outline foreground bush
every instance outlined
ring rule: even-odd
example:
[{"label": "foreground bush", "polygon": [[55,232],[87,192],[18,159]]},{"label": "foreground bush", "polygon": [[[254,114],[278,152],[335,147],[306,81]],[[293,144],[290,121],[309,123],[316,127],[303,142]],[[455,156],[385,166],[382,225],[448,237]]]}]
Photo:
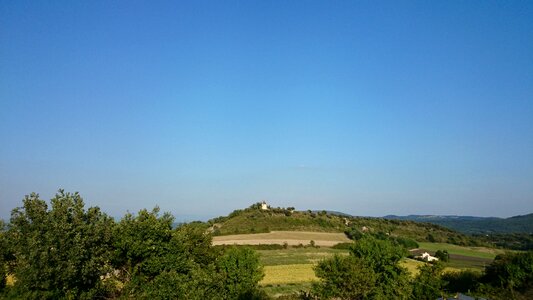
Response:
[{"label": "foreground bush", "polygon": [[[213,248],[210,234],[206,233],[206,225],[201,223],[183,224],[173,229],[173,217],[169,214],[160,215],[158,207],[151,211],[142,210],[136,215],[128,214],[118,223],[95,208],[84,209],[84,204],[79,194],[64,193],[61,189],[51,202],[51,208],[34,193],[23,200],[23,207],[14,209],[7,231],[0,225],[0,271],[3,275],[0,279],[0,298],[25,299],[85,299],[108,298],[143,299],[262,299],[266,296],[257,287],[263,275],[257,255],[252,249],[229,249]],[[13,286],[4,288],[5,274],[2,269],[7,266],[16,280]]]}]

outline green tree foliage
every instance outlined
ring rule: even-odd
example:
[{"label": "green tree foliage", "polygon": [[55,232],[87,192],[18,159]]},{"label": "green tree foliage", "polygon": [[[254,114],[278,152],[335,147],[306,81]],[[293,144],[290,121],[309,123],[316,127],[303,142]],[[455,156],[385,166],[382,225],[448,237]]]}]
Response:
[{"label": "green tree foliage", "polygon": [[217,267],[219,271],[221,280],[221,286],[224,292],[224,299],[249,299],[258,293],[258,282],[262,279],[264,275],[262,267],[260,266],[258,253],[248,248],[236,247],[231,247],[224,254],[217,262]]},{"label": "green tree foliage", "polygon": [[464,270],[460,271],[446,272],[441,276],[446,283],[445,291],[452,293],[470,293],[471,291],[475,291],[478,287],[479,283],[482,273],[478,271],[468,270]]},{"label": "green tree foliage", "polygon": [[315,274],[321,281],[313,285],[313,291],[320,299],[328,299],[332,298],[339,299],[366,299],[376,288],[377,280],[377,276],[373,270],[367,266],[364,261],[353,256],[343,257],[336,255],[331,259],[321,261],[315,268]]},{"label": "green tree foliage", "polygon": [[441,263],[436,263],[434,264],[425,264],[419,267],[419,273],[415,278],[413,282],[413,286],[412,299],[427,300],[433,300],[443,296],[443,291],[445,282],[442,278],[442,274],[444,267]]},{"label": "green tree foliage", "polygon": [[529,252],[515,253],[509,253],[498,255],[490,265],[486,267],[484,276],[482,281],[496,287],[500,287],[509,291],[513,295],[515,290],[523,290],[533,288],[533,251],[527,251]]},{"label": "green tree foliage", "polygon": [[437,250],[435,254],[435,257],[439,259],[440,261],[444,262],[448,262],[449,260],[449,254],[447,250]]},{"label": "green tree foliage", "polygon": [[29,299],[88,298],[93,298],[103,293],[103,288],[100,276],[105,274],[110,270],[107,263],[110,259],[113,224],[113,220],[94,207],[85,210],[83,201],[78,193],[71,194],[60,190],[51,201],[51,209],[34,193],[26,197],[23,201],[23,207],[14,209],[12,213],[9,231],[7,233],[13,257],[13,273],[16,278],[14,289],[18,297]]},{"label": "green tree foliage", "polygon": [[395,244],[388,240],[381,240],[368,236],[366,236],[357,242],[351,250],[351,255],[361,259],[378,275],[378,284],[373,297],[383,299],[405,299],[411,294],[411,287],[409,281],[409,272],[399,264],[401,258],[407,256],[407,251],[401,246]]},{"label": "green tree foliage", "polygon": [[[327,298],[344,297],[343,299],[361,299],[365,298],[378,299],[407,299],[411,293],[411,288],[408,271],[399,264],[401,258],[406,255],[406,249],[388,240],[383,240],[377,239],[369,235],[366,235],[355,243],[350,251],[349,258],[345,259],[336,257],[331,260],[327,260],[321,263],[315,272],[322,280],[313,287],[317,295]],[[351,296],[341,293],[347,288]],[[345,280],[350,284],[354,284],[350,289],[346,286]],[[368,286],[370,289],[363,289],[363,286]],[[339,276],[344,279],[339,280]],[[371,278],[371,282],[367,280]]]},{"label": "green tree foliage", "polygon": [[8,247],[5,230],[5,224],[3,220],[0,220],[0,292],[5,288],[6,284],[6,278],[8,270],[7,269],[7,263],[8,251],[7,247]]},{"label": "green tree foliage", "polygon": [[174,218],[169,214],[159,215],[159,209],[155,208],[151,211],[141,210],[136,217],[129,213],[120,221],[115,230],[115,250],[113,262],[114,267],[120,271],[119,278],[124,284],[122,294],[137,298],[158,298],[164,293],[170,292],[169,297],[177,299],[200,299],[219,294],[214,291],[210,294],[207,286],[213,286],[213,263],[216,257],[216,253],[211,246],[211,237],[205,233],[207,227],[197,224],[184,224],[175,229],[172,228]]}]

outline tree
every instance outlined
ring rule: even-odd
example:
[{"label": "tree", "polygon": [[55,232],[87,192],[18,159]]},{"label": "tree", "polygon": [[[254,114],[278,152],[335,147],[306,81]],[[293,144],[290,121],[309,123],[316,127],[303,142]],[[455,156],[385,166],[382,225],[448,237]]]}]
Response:
[{"label": "tree", "polygon": [[19,296],[27,299],[86,298],[93,298],[104,293],[104,288],[99,277],[110,271],[108,264],[111,252],[111,243],[114,221],[96,207],[92,207],[85,211],[82,197],[77,193],[71,194],[60,190],[51,201],[51,210],[47,205],[37,194],[33,193],[23,199],[23,207],[14,209],[12,213],[10,225],[7,235],[13,256],[13,272],[16,279],[14,289]]},{"label": "tree", "polygon": [[441,297],[443,293],[443,289],[445,282],[442,278],[442,273],[445,267],[440,263],[433,264],[425,264],[419,267],[419,274],[415,278],[413,282],[413,291],[412,298],[422,300],[433,300]]},{"label": "tree", "polygon": [[[400,259],[406,254],[406,250],[401,246],[395,244],[389,240],[380,240],[370,236],[366,235],[351,247],[349,257],[345,259],[337,257],[322,262],[315,271],[318,277],[322,279],[314,288],[317,294],[323,298],[334,297],[343,297],[347,299],[360,299],[364,298],[379,299],[407,299],[411,293],[408,271],[399,265]],[[348,292],[343,294],[344,289]],[[348,282],[347,286],[344,281]]]},{"label": "tree", "polygon": [[343,257],[336,255],[331,259],[320,261],[315,268],[315,274],[321,281],[318,283],[313,284],[313,292],[321,299],[337,298],[340,299],[364,299],[374,291],[376,284],[377,276],[372,269],[359,258],[353,256]]},{"label": "tree", "polygon": [[137,215],[127,214],[117,225],[115,233],[115,253],[113,261],[114,267],[121,271],[119,278],[124,284],[122,295],[132,298],[148,299],[152,298],[161,299],[221,299],[223,292],[220,282],[220,277],[215,267],[214,263],[220,254],[211,247],[211,236],[206,233],[207,226],[195,223],[183,224],[176,228],[172,228],[174,218],[168,213],[160,215],[157,207],[151,211],[141,210]]},{"label": "tree", "polygon": [[447,250],[437,250],[435,254],[435,258],[436,256],[440,261],[444,262],[448,262],[449,260],[449,254]]},{"label": "tree", "polygon": [[264,276],[263,270],[259,262],[259,257],[257,253],[251,249],[247,248],[240,248],[232,247],[227,250],[222,257],[218,260],[217,265],[221,278],[223,290],[224,290],[224,299],[250,299],[252,295],[257,294],[258,283]]},{"label": "tree", "polygon": [[0,220],[0,292],[5,288],[7,279],[7,265],[6,261],[8,256],[8,251],[7,247],[8,245],[6,239],[5,228],[5,224],[3,220]]},{"label": "tree", "polygon": [[527,251],[529,252],[517,253],[507,253],[498,255],[490,265],[486,267],[485,274],[482,279],[483,282],[488,283],[495,287],[500,287],[509,291],[510,291],[512,296],[516,290],[521,290],[533,287],[533,251]]}]

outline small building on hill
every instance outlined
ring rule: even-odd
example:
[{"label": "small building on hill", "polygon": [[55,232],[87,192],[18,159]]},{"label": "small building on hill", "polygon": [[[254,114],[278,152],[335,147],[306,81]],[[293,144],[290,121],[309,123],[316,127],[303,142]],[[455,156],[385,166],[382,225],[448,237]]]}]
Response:
[{"label": "small building on hill", "polygon": [[436,261],[440,260],[436,257],[432,256],[427,252],[425,252],[420,255],[420,256],[415,257],[421,260],[427,261],[428,262]]},{"label": "small building on hill", "polygon": [[264,210],[268,210],[268,206],[266,202],[264,201],[262,201],[261,205],[261,209]]}]

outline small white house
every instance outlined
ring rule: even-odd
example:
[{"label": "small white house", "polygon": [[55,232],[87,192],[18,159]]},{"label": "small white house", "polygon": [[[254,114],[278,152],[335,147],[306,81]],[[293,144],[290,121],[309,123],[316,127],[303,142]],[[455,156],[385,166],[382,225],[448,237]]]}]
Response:
[{"label": "small white house", "polygon": [[421,259],[429,262],[434,261],[438,261],[439,259],[437,257],[431,256],[428,252],[424,252],[423,254],[417,257]]},{"label": "small white house", "polygon": [[268,210],[268,206],[266,202],[264,201],[262,201],[261,205],[261,209],[264,210]]}]

